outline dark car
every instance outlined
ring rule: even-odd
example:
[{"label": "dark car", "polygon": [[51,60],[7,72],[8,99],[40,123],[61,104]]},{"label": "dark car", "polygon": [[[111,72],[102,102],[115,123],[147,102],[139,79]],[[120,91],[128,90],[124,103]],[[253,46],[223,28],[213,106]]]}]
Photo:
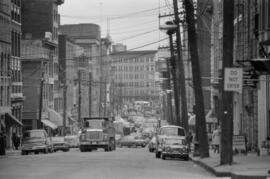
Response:
[{"label": "dark car", "polygon": [[167,157],[174,158],[182,158],[185,160],[189,160],[189,149],[186,141],[184,137],[166,137],[168,138],[164,138],[161,145],[162,147],[161,157],[164,161]]},{"label": "dark car", "polygon": [[64,137],[53,137],[52,139],[53,147],[55,152],[59,150],[63,150],[61,151],[65,152],[69,151],[69,146],[67,142],[65,141]]},{"label": "dark car", "polygon": [[52,152],[53,149],[51,139],[45,130],[28,130],[23,133],[22,142],[21,153],[22,155],[26,155],[31,152],[33,152],[36,154],[41,153],[39,152],[45,153]]}]

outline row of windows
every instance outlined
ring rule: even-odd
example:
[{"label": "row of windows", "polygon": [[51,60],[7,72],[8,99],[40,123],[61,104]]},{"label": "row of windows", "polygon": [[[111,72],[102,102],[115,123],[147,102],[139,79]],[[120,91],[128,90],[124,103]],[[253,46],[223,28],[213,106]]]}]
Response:
[{"label": "row of windows", "polygon": [[8,71],[9,72],[10,56],[11,55],[2,52],[0,58],[0,76],[7,76],[9,75]]},{"label": "row of windows", "polygon": [[154,65],[149,65],[145,66],[116,66],[112,67],[112,70],[117,71],[154,71],[155,69]]},{"label": "row of windows", "polygon": [[149,95],[152,94],[153,95],[157,92],[154,90],[125,90],[123,93],[124,96],[133,95]]},{"label": "row of windows", "polygon": [[260,21],[260,31],[267,30],[265,29],[270,28],[270,4],[269,0],[261,0],[260,3],[259,11],[260,13],[260,17],[259,15]]},{"label": "row of windows", "polygon": [[19,7],[21,7],[21,0],[11,0],[11,2]]},{"label": "row of windows", "polygon": [[22,93],[22,86],[20,85],[13,85],[12,88],[12,93]]},{"label": "row of windows", "polygon": [[12,31],[11,33],[11,37],[12,45],[11,52],[12,56],[20,57],[21,41],[21,36],[20,32],[18,32]]},{"label": "row of windows", "polygon": [[126,59],[126,58],[115,59],[112,61],[123,63],[134,63],[132,62],[139,63],[137,62],[143,63],[148,62],[146,63],[153,62],[154,62],[154,58],[152,57],[147,57],[143,58],[130,58]]},{"label": "row of windows", "polygon": [[15,5],[13,5],[11,11],[11,19],[19,23],[21,23],[21,8]]},{"label": "row of windows", "polygon": [[0,86],[0,106],[10,106],[10,87],[8,86]]},{"label": "row of windows", "polygon": [[154,87],[155,83],[153,82],[144,82],[140,81],[142,82],[127,82],[123,83],[123,86],[126,87]]}]

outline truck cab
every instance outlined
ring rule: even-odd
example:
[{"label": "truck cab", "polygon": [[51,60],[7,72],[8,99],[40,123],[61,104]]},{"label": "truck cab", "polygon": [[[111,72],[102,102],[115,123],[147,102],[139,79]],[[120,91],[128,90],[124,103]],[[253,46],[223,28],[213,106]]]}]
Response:
[{"label": "truck cab", "polygon": [[115,129],[112,122],[109,118],[103,117],[92,117],[90,118],[84,118],[84,121],[83,128],[81,131],[80,138],[79,136],[80,145],[79,147],[81,152],[88,151],[96,150],[99,148],[103,148],[106,152],[109,151],[115,150]]}]

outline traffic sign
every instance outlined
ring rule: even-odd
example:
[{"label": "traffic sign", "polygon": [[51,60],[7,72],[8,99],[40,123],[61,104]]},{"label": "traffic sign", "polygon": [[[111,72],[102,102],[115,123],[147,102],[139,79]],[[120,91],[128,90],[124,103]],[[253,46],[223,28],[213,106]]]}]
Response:
[{"label": "traffic sign", "polygon": [[233,91],[241,93],[242,92],[243,80],[243,69],[241,68],[225,68],[224,83],[224,90],[227,91]]}]

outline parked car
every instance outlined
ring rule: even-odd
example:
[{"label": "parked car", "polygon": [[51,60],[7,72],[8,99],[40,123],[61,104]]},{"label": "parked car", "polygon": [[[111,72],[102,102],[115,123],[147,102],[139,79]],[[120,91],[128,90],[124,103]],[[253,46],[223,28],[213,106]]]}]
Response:
[{"label": "parked car", "polygon": [[128,135],[130,136],[125,136],[121,138],[118,142],[118,146],[121,147],[125,147],[123,146],[130,147],[139,147],[137,146],[145,147],[147,145],[147,141],[138,137],[134,136],[132,136]]},{"label": "parked car", "polygon": [[164,161],[167,157],[176,158],[182,158],[185,160],[189,160],[189,150],[188,145],[185,138],[183,137],[167,137],[163,139],[161,145],[162,150],[161,153],[161,157]]},{"label": "parked car", "polygon": [[184,137],[182,138],[186,139],[186,132],[184,128],[179,126],[173,125],[166,125],[159,128],[156,134],[156,141],[157,141],[155,153],[156,153],[156,158],[160,158],[161,154],[162,148],[161,144],[164,138],[176,136],[177,137]]},{"label": "parked car", "polygon": [[152,138],[148,145],[149,152],[154,152],[156,147],[156,137],[155,136],[153,137]]},{"label": "parked car", "polygon": [[79,147],[79,136],[75,135],[68,135],[67,137],[66,135],[64,139],[69,146],[71,148],[75,148]]},{"label": "parked car", "polygon": [[51,137],[49,137],[46,131],[42,129],[38,129],[40,130],[28,130],[23,133],[22,140],[21,154],[23,155],[27,155],[28,153],[33,152],[36,154],[40,153],[41,152],[47,154],[45,153],[52,152],[53,150],[53,149]]},{"label": "parked car", "polygon": [[52,138],[53,148],[55,152],[59,150],[63,150],[61,151],[65,152],[69,151],[69,146],[67,142],[65,141],[64,137],[60,136],[62,137],[54,137]]}]

